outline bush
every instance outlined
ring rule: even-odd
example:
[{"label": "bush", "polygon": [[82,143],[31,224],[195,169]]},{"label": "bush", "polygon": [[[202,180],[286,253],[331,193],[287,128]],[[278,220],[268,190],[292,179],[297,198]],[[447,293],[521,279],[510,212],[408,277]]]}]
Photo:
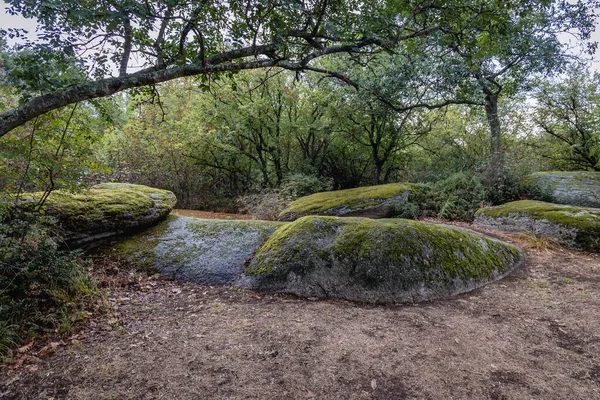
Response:
[{"label": "bush", "polygon": [[95,283],[86,272],[85,265],[78,253],[64,251],[59,248],[59,239],[52,234],[49,228],[52,222],[48,217],[39,217],[32,221],[17,219],[0,224],[0,352],[5,354],[13,345],[38,331],[52,331],[66,336],[81,317],[80,311],[85,303],[98,293]]},{"label": "bush", "polygon": [[319,178],[315,176],[298,173],[287,175],[280,188],[279,194],[285,198],[290,202],[298,198],[319,192],[330,191],[333,187],[332,179]]},{"label": "bush", "polygon": [[452,220],[456,220],[473,221],[475,212],[486,204],[487,192],[480,177],[473,175],[470,176],[461,172],[452,175],[446,179],[433,184],[429,192],[429,204],[425,204],[425,209],[435,212],[439,217]]},{"label": "bush", "polygon": [[420,205],[414,202],[406,202],[401,205],[395,206],[392,213],[393,217],[397,218],[412,219],[417,219],[422,212],[423,211]]},{"label": "bush", "polygon": [[251,194],[239,197],[237,201],[240,211],[250,214],[256,219],[267,220],[277,220],[278,216],[288,205],[288,200],[275,190],[266,190],[255,194]]},{"label": "bush", "polygon": [[522,178],[515,173],[509,170],[505,170],[501,176],[492,178],[486,178],[485,183],[488,189],[487,193],[486,200],[493,205],[498,205],[515,200],[519,200],[524,193],[528,191],[526,185],[522,182]]}]

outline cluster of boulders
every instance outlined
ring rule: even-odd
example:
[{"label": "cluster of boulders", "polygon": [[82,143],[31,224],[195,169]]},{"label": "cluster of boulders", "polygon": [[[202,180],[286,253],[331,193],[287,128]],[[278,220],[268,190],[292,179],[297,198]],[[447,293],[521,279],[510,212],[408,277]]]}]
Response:
[{"label": "cluster of boulders", "polygon": [[391,184],[316,194],[298,200],[282,213],[282,222],[267,221],[213,220],[173,216],[155,227],[121,241],[103,250],[145,268],[155,269],[172,278],[208,284],[227,284],[275,292],[290,293],[306,297],[337,298],[374,303],[417,301],[446,297],[479,287],[508,273],[519,264],[524,255],[516,247],[468,230],[428,223],[388,217],[421,188],[416,184]]},{"label": "cluster of boulders", "polygon": [[529,232],[541,237],[545,237],[557,240],[566,247],[577,248],[593,251],[600,251],[600,172],[540,172],[526,177],[526,181],[531,185],[537,188],[537,197],[547,201],[524,200],[507,203],[499,206],[480,209],[477,213],[474,223],[480,226],[511,232]]},{"label": "cluster of boulders", "polygon": [[[417,201],[423,189],[419,184],[400,183],[320,193],[298,199],[281,213],[280,222],[270,221],[212,220],[168,215],[177,201],[172,192],[137,185],[111,183],[99,185],[77,194],[55,192],[47,199],[46,213],[56,217],[70,245],[79,246],[153,226],[101,250],[145,268],[155,269],[172,278],[208,284],[228,284],[256,289],[321,298],[337,298],[374,303],[417,301],[446,297],[482,286],[507,274],[523,260],[523,253],[514,246],[469,230],[437,224],[389,217],[395,215],[409,201]],[[477,213],[475,224],[507,231],[527,231],[561,240],[566,246],[600,251],[600,208],[600,180],[600,173],[537,173],[526,179],[537,187],[539,197],[552,201],[523,200],[481,209]],[[41,194],[30,194],[33,203]]]}]

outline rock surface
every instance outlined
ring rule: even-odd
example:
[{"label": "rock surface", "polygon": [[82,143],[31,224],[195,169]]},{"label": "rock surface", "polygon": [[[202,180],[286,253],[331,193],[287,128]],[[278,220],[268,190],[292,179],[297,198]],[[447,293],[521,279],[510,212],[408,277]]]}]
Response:
[{"label": "rock surface", "polygon": [[374,218],[385,218],[394,216],[396,211],[402,207],[412,196],[420,193],[423,189],[422,185],[406,183],[389,184],[318,193],[300,198],[291,203],[279,216],[280,221],[292,221],[304,216],[310,215],[355,216]]},{"label": "rock surface", "polygon": [[543,194],[543,200],[548,200],[554,203],[590,207],[600,208],[600,172],[576,171],[572,172],[555,171],[551,172],[540,172],[529,175],[525,179],[526,182],[534,184],[540,189]]},{"label": "rock surface", "polygon": [[373,220],[365,218],[305,217],[291,223],[263,221],[215,220],[171,216],[163,223],[103,250],[143,268],[154,270],[175,279],[207,284],[227,284],[259,290],[288,293],[306,297],[337,298],[375,303],[418,301],[449,296],[476,288],[501,277],[511,271],[522,260],[522,255],[516,247],[464,230],[402,219]]},{"label": "rock surface", "polygon": [[[103,239],[153,225],[165,218],[176,204],[176,197],[172,192],[140,185],[120,183],[104,183],[92,187],[80,193],[69,193],[58,191],[52,192],[45,203],[46,214],[55,217],[63,231],[63,236],[67,244],[71,247],[84,247]],[[33,204],[41,197],[43,193],[33,193],[22,196],[25,202],[29,201]]]},{"label": "rock surface", "polygon": [[252,257],[254,253],[282,223],[270,221],[226,220],[205,219],[177,216],[170,216],[167,220],[151,229],[119,242],[109,250],[119,257],[145,268],[155,269],[172,279],[208,284],[235,284],[242,276],[247,263]]},{"label": "rock surface", "polygon": [[508,203],[499,206],[480,209],[476,214],[475,224],[500,230],[516,232],[531,232],[539,236],[558,239],[565,247],[580,248],[592,251],[600,251],[600,209],[561,205],[537,201],[523,200]]},{"label": "rock surface", "polygon": [[302,218],[278,229],[258,251],[246,271],[249,278],[246,283],[249,287],[261,290],[290,293],[305,297],[336,298],[373,303],[385,303],[426,300],[447,297],[479,287],[508,273],[520,262],[523,254],[515,247],[466,230],[415,221],[399,219],[376,220],[361,218],[313,217]]}]

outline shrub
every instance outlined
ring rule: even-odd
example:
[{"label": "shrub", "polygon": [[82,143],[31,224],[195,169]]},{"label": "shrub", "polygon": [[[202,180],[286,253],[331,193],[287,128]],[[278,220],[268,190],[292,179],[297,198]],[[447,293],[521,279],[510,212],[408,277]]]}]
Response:
[{"label": "shrub", "polygon": [[52,222],[48,217],[38,217],[33,220],[17,219],[6,221],[0,225],[0,352],[5,354],[17,342],[38,331],[50,331],[66,335],[73,326],[84,303],[97,294],[97,289],[95,283],[86,271],[84,262],[78,253],[65,251],[59,247],[59,239],[53,235],[50,229]]},{"label": "shrub", "polygon": [[290,202],[298,198],[319,192],[329,191],[332,190],[333,184],[331,179],[320,178],[313,175],[308,175],[300,173],[295,173],[287,176],[284,180],[278,192]]},{"label": "shrub", "polygon": [[396,218],[413,219],[417,219],[422,212],[422,207],[418,203],[412,202],[406,202],[401,205],[395,206],[392,214]]},{"label": "shrub", "polygon": [[256,219],[267,220],[276,220],[281,212],[285,209],[289,201],[275,190],[265,190],[255,194],[251,194],[239,197],[237,201],[240,211],[245,212],[251,215]]},{"label": "shrub", "polygon": [[487,193],[481,178],[476,175],[468,175],[461,172],[452,175],[446,179],[433,184],[429,192],[429,203],[425,205],[424,209],[434,211],[439,217],[447,219],[456,220],[473,221],[475,212],[486,203]]}]

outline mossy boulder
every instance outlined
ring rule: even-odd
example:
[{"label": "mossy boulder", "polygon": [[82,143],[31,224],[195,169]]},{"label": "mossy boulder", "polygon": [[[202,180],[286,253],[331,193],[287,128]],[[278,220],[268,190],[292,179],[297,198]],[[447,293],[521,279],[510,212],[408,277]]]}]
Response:
[{"label": "mossy boulder", "polygon": [[576,171],[572,172],[555,171],[551,172],[540,172],[529,175],[524,179],[526,183],[534,185],[539,189],[541,196],[540,200],[547,200],[555,203],[579,206],[600,208],[600,172]]},{"label": "mossy boulder", "polygon": [[165,221],[150,229],[120,241],[102,250],[105,253],[126,261],[141,269],[157,271],[170,278],[180,280],[206,284],[236,284],[242,277],[247,264],[255,252],[282,223],[269,221],[203,219],[170,215]]},{"label": "mossy boulder", "polygon": [[513,269],[522,260],[522,253],[515,247],[467,230],[402,219],[387,219],[347,218],[312,216],[302,218],[278,229],[257,252],[254,258],[246,270],[246,285],[252,288],[269,291],[291,293],[304,297],[337,298],[374,303],[417,301],[446,297],[476,288],[501,277]]},{"label": "mossy boulder", "polygon": [[600,251],[600,209],[562,205],[530,200],[524,200],[507,203],[499,206],[480,209],[476,214],[475,224],[478,225],[511,232],[531,232],[543,237],[548,237],[558,239],[567,247],[580,248],[592,251]]},{"label": "mossy boulder", "polygon": [[[74,247],[87,246],[100,240],[150,226],[164,219],[174,207],[177,201],[175,195],[170,191],[152,188],[147,186],[121,183],[104,183],[92,187],[79,193],[71,193],[59,191],[52,192],[46,201],[44,207],[45,213],[56,218],[63,232],[63,236],[69,246]],[[27,193],[23,197],[25,204],[35,204],[44,193]]]},{"label": "mossy boulder", "polygon": [[386,218],[394,215],[411,199],[424,191],[425,185],[406,183],[389,184],[326,192],[317,193],[297,199],[278,215],[280,221],[292,221],[307,215],[355,216],[374,218]]}]

